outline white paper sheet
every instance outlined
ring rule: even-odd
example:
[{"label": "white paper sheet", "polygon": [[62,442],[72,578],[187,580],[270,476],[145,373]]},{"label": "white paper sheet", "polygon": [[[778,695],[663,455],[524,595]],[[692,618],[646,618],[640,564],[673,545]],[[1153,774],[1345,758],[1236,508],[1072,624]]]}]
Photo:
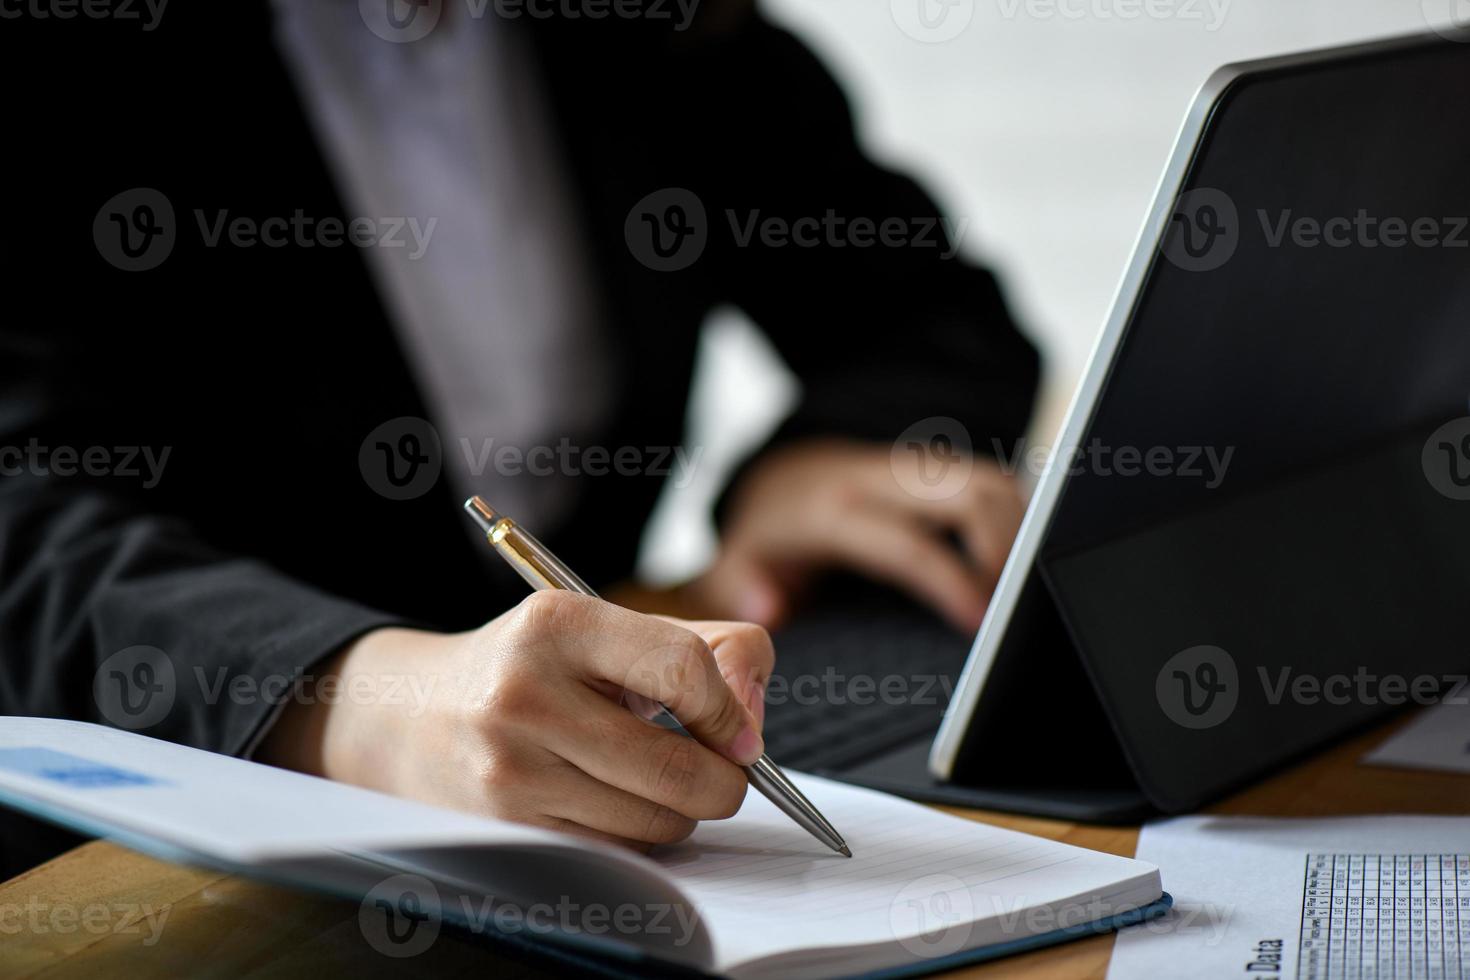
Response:
[{"label": "white paper sheet", "polygon": [[1108,980],[1243,978],[1254,980],[1384,980],[1400,977],[1470,978],[1470,818],[1384,816],[1318,819],[1184,817],[1145,827],[1137,856],[1160,866],[1175,904],[1169,915],[1118,934]]},{"label": "white paper sheet", "polygon": [[[800,787],[848,841],[854,856],[848,860],[819,846],[759,794],[750,793],[740,814],[731,821],[703,824],[686,844],[663,849],[654,856],[701,908],[719,910],[707,919],[720,961],[745,960],[801,946],[856,947],[895,941],[914,958],[941,956],[964,948],[1008,941],[1117,914],[1151,902],[1160,895],[1156,868],[1140,862],[966,820],[884,794],[804,775]],[[1066,905],[1079,895],[1085,901]]]},{"label": "white paper sheet", "polygon": [[1426,708],[1412,721],[1364,757],[1363,763],[1389,767],[1470,773],[1470,691],[1461,691],[1443,703]]}]

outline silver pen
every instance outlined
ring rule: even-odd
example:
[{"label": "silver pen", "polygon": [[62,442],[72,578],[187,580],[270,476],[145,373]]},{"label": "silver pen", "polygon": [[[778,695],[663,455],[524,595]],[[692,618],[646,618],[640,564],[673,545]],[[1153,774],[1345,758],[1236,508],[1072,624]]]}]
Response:
[{"label": "silver pen", "polygon": [[[536,590],[561,589],[595,597],[597,593],[530,534],[507,517],[497,514],[481,497],[473,496],[463,505],[499,554]],[[756,762],[744,768],[750,783],[779,809],[829,848],[849,858],[852,853],[841,836],[768,756],[762,755]],[[633,692],[624,693],[635,713],[688,738],[692,736],[665,706]]]}]

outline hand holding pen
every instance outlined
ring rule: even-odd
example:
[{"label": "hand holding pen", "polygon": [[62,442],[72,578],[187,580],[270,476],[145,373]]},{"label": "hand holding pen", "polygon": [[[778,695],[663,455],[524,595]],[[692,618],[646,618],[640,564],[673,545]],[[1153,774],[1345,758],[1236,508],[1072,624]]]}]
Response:
[{"label": "hand holding pen", "polygon": [[[537,540],[508,518],[498,514],[478,496],[465,502],[465,509],[482,529],[493,546],[535,590],[563,590],[595,597],[596,593]],[[831,849],[849,858],[852,853],[836,830],[767,756],[761,754],[744,766],[751,784],[798,825]],[[690,739],[694,738],[668,707],[638,693],[624,690],[623,700],[635,714]],[[738,756],[745,755],[739,742],[745,736],[743,731],[731,749]],[[723,686],[723,678],[708,681]]]},{"label": "hand holding pen", "polygon": [[[256,760],[469,813],[561,831],[640,849],[684,840],[703,822],[733,816],[747,800],[749,783],[743,767],[760,758],[759,699],[775,662],[770,638],[761,628],[742,623],[684,622],[639,613],[568,591],[538,591],[476,628],[454,633],[392,626],[369,630],[311,669],[323,697],[289,698],[255,754]],[[632,714],[618,692],[627,690],[664,701],[685,721],[697,740],[666,731]],[[780,845],[820,856],[829,853],[794,827]],[[726,677],[742,681],[734,691]]]}]

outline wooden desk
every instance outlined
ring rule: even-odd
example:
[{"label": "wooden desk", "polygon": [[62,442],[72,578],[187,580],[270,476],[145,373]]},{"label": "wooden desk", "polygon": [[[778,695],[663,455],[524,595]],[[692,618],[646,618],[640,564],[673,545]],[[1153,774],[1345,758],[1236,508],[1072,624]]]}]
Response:
[{"label": "wooden desk", "polygon": [[[492,950],[476,939],[443,931],[427,952],[409,959],[389,959],[370,948],[357,928],[357,903],[306,895],[221,874],[165,865],[107,843],[94,841],[0,886],[0,977],[81,978],[124,976],[141,980],[182,976],[355,978],[418,976],[495,978],[553,976],[540,961]],[[1359,766],[1357,760],[1401,721],[1352,740],[1211,808],[1216,813],[1302,816],[1404,812],[1456,814],[1470,813],[1470,776],[1405,772]],[[957,978],[1103,978],[1114,941],[1109,934],[961,971]],[[978,811],[954,811],[970,818],[1122,855],[1133,855],[1139,829],[1095,827]],[[61,922],[64,928],[15,928],[33,908],[43,923]],[[146,907],[161,924],[151,945],[146,942],[152,932],[139,912]]]}]

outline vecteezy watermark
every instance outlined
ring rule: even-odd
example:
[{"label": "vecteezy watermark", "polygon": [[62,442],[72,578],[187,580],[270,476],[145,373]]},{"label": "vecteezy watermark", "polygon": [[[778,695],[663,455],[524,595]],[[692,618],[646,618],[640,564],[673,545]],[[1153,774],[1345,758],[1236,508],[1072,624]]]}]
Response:
[{"label": "vecteezy watermark", "polygon": [[0,936],[14,936],[24,933],[62,936],[82,934],[93,936],[118,935],[139,937],[139,945],[149,948],[157,944],[171,911],[171,906],[129,902],[93,902],[77,904],[29,895],[25,900],[0,902]]},{"label": "vecteezy watermark", "polygon": [[[1099,898],[1061,904],[1037,903],[1026,896],[1002,897],[980,881],[972,886],[956,875],[942,872],[926,875],[903,884],[889,901],[889,923],[892,934],[903,948],[916,957],[931,959],[947,956],[966,948],[978,920],[995,921],[1004,936],[1033,936],[1082,927],[1139,910],[1138,904],[1123,904]],[[1196,903],[1147,920],[1152,932],[1202,935],[1207,945],[1218,945],[1225,937],[1234,906]]]},{"label": "vecteezy watermark", "polygon": [[1434,431],[1426,441],[1421,456],[1421,464],[1426,477],[1432,487],[1443,496],[1460,501],[1470,500],[1470,417],[1461,417],[1447,422]]},{"label": "vecteezy watermark", "polygon": [[423,221],[416,217],[353,217],[348,219],[332,216],[316,218],[297,208],[290,216],[271,216],[260,218],[244,215],[232,216],[227,209],[218,209],[212,212],[196,209],[192,212],[205,247],[214,248],[224,243],[237,248],[263,247],[332,248],[348,245],[364,248],[408,249],[407,258],[415,262],[427,252],[438,218],[431,217]]},{"label": "vecteezy watermark", "polygon": [[[462,15],[475,21],[490,16],[513,21],[525,19],[540,20],[558,19],[567,21],[619,19],[669,23],[674,32],[685,32],[691,25],[701,0],[461,0],[464,10]],[[426,37],[440,22],[447,0],[359,0],[359,14],[370,31],[381,39],[395,43],[409,43]]]},{"label": "vecteezy watermark", "polygon": [[[1001,472],[1011,477],[1024,469],[1038,479],[1058,469],[1069,476],[1181,478],[1200,481],[1206,490],[1214,490],[1223,485],[1236,448],[1198,445],[1160,446],[1111,445],[1094,438],[1084,443],[1058,446],[1032,445],[1023,440],[1008,446],[1000,439],[991,439],[990,454]],[[893,443],[890,452],[890,469],[895,480],[906,493],[923,500],[948,500],[965,490],[973,473],[974,457],[969,430],[955,418],[935,415],[910,425]]]},{"label": "vecteezy watermark", "polygon": [[1192,272],[1209,272],[1224,266],[1235,254],[1248,233],[1259,231],[1258,247],[1269,248],[1393,250],[1405,248],[1470,250],[1470,216],[1405,216],[1376,214],[1363,207],[1351,214],[1329,215],[1300,214],[1292,209],[1254,209],[1254,222],[1243,221],[1235,200],[1218,188],[1199,188],[1184,193],[1177,202],[1160,244],[1164,256],[1177,267]]},{"label": "vecteezy watermark", "polygon": [[1105,21],[1129,21],[1144,20],[1198,23],[1205,31],[1213,33],[1223,27],[1232,0],[997,0],[1003,18],[1011,21],[1023,18],[1032,20]]},{"label": "vecteezy watermark", "polygon": [[[659,707],[648,702],[652,696],[677,707],[681,717],[699,717],[709,707],[712,691],[728,688],[749,692],[756,686],[758,698],[767,706],[872,705],[927,707],[942,709],[953,697],[955,677],[931,672],[847,672],[832,664],[817,672],[777,672],[768,677],[716,675],[702,668],[702,659],[687,645],[666,644],[648,649],[625,673],[621,681],[626,706],[645,719],[661,724]],[[644,696],[626,697],[629,691],[642,691]]]},{"label": "vecteezy watermark", "polygon": [[561,475],[570,477],[615,475],[628,477],[649,476],[671,479],[676,488],[683,488],[693,481],[704,447],[662,446],[581,446],[564,437],[555,444],[524,447],[507,444],[496,445],[493,438],[481,439],[477,447],[469,437],[461,437],[457,442],[471,476],[481,476],[489,470],[502,477],[515,477],[523,474],[538,477]]},{"label": "vecteezy watermark", "polygon": [[445,905],[434,883],[419,875],[399,874],[381,881],[365,895],[359,906],[358,920],[360,932],[371,947],[386,956],[401,959],[427,952],[439,935],[442,921],[447,917],[476,935],[588,937],[625,936],[656,936],[677,947],[686,946],[698,936],[698,912],[683,903],[617,903],[579,902],[564,894],[553,901],[517,903],[460,895],[455,903]]},{"label": "vecteezy watermark", "polygon": [[951,955],[965,947],[973,930],[976,917],[974,894],[960,878],[948,873],[936,873],[919,878],[904,884],[890,901],[889,922],[892,933],[904,949],[913,955],[924,958],[937,958]]},{"label": "vecteezy watermark", "polygon": [[[1395,707],[1410,704],[1470,704],[1470,678],[1461,674],[1421,675],[1380,674],[1360,665],[1352,673],[1340,672],[1324,675],[1297,671],[1289,665],[1275,667],[1257,666],[1255,672],[1265,705],[1276,707],[1284,703],[1305,706],[1324,704],[1332,706],[1362,705]],[[1155,692],[1159,707],[1170,720],[1184,728],[1199,730],[1216,727],[1229,719],[1237,708],[1243,687],[1234,658],[1220,646],[1202,645],[1183,650],[1167,660],[1156,675]]]},{"label": "vecteezy watermark", "polygon": [[[405,217],[314,217],[297,208],[291,215],[256,216],[232,214],[228,209],[192,210],[199,241],[205,248],[335,248],[349,245],[361,248],[407,249],[407,259],[418,260],[427,252],[438,218]],[[93,239],[99,254],[110,264],[125,271],[146,271],[160,266],[174,250],[182,230],[168,196],[153,188],[134,188],[112,196],[99,210],[93,221]]]},{"label": "vecteezy watermark", "polygon": [[409,43],[420,40],[434,30],[443,15],[444,0],[359,0],[358,7],[360,17],[367,28],[379,38],[394,43]]},{"label": "vecteezy watermark", "polygon": [[1425,21],[1435,32],[1448,39],[1460,42],[1470,41],[1470,0],[1421,0],[1421,7]]},{"label": "vecteezy watermark", "polygon": [[941,43],[954,39],[964,32],[974,18],[975,0],[890,0],[890,11],[894,22],[903,33],[914,40],[924,43]]},{"label": "vecteezy watermark", "polygon": [[158,27],[169,0],[0,0],[0,20],[71,20],[79,18],[100,21],[104,20],[139,25],[143,32],[151,32]]},{"label": "vecteezy watermark", "polygon": [[359,448],[358,459],[359,470],[365,482],[371,489],[387,499],[398,501],[414,499],[428,492],[438,481],[443,465],[443,450],[437,429],[427,420],[412,416],[402,416],[383,422],[366,435]]},{"label": "vecteezy watermark", "polygon": [[[829,209],[818,215],[772,215],[755,208],[745,211],[725,208],[723,215],[729,243],[733,248],[796,249],[824,248],[837,249],[899,248],[932,249],[941,259],[950,260],[957,254],[969,224],[968,219],[949,220],[935,216],[852,216]],[[625,242],[636,261],[657,272],[674,272],[689,268],[703,255],[713,231],[704,204],[696,194],[685,188],[662,188],[643,197],[629,211],[624,224]]]},{"label": "vecteezy watermark", "polygon": [[139,187],[123,191],[106,201],[99,209],[93,221],[93,240],[101,256],[114,267],[129,272],[146,271],[157,267],[171,255],[177,236],[177,225],[172,204],[164,194],[156,189]]},{"label": "vecteezy watermark", "polygon": [[1181,269],[1192,272],[1206,272],[1220,268],[1232,257],[1239,245],[1241,233],[1238,211],[1232,197],[1217,188],[1198,188],[1185,192],[1177,201],[1162,238],[1162,252],[1168,260]]},{"label": "vecteezy watermark", "polygon": [[948,703],[953,694],[955,679],[950,675],[930,673],[848,673],[829,665],[820,673],[774,674],[766,682],[764,699],[767,705],[777,706],[789,703],[801,706],[849,704],[863,706],[874,704],[942,707]]},{"label": "vecteezy watermark", "polygon": [[1319,217],[1295,214],[1291,208],[1272,213],[1260,208],[1256,213],[1266,244],[1273,249],[1287,244],[1304,249],[1323,247],[1328,248],[1396,249],[1405,247],[1463,249],[1470,248],[1469,216],[1419,217],[1379,216],[1360,207],[1352,216]]},{"label": "vecteezy watermark", "polygon": [[875,218],[864,216],[846,217],[829,208],[822,216],[801,216],[793,218],[763,214],[758,208],[743,214],[728,208],[725,214],[736,248],[749,248],[754,242],[768,249],[787,248],[846,248],[863,249],[875,247],[933,249],[944,260],[956,256],[969,219],[950,220],[932,216],[908,218],[897,217]]},{"label": "vecteezy watermark", "polygon": [[919,421],[907,427],[894,442],[890,451],[890,469],[895,480],[904,491],[919,499],[933,501],[948,500],[962,492],[968,484],[973,472],[973,447],[968,429],[956,419],[945,416],[934,416]]},{"label": "vecteezy watermark", "polygon": [[388,674],[356,673],[346,677],[334,674],[274,672],[262,675],[243,673],[218,665],[211,667],[195,664],[183,670],[162,648],[139,644],[114,653],[99,664],[93,680],[94,700],[103,718],[114,727],[135,731],[154,727],[166,719],[181,697],[193,704],[211,706],[227,703],[238,705],[324,704],[387,705],[402,708],[409,717],[421,717],[440,687],[470,684],[468,676],[427,673]]},{"label": "vecteezy watermark", "polygon": [[[565,476],[570,478],[611,476],[668,478],[680,489],[692,483],[703,454],[703,447],[580,445],[564,436],[554,444],[523,446],[497,442],[492,436],[479,439],[461,435],[451,445],[462,457],[464,471],[477,478],[489,472],[504,478]],[[371,489],[392,501],[419,498],[437,483],[445,462],[445,446],[436,427],[423,418],[406,416],[386,421],[373,429],[359,446],[358,461],[360,474]]]},{"label": "vecteezy watermark", "polygon": [[48,446],[33,437],[24,446],[0,445],[0,477],[16,477],[24,475],[65,478],[81,475],[92,477],[114,477],[139,480],[143,489],[152,489],[158,485],[172,450],[170,446],[157,447],[147,446]]},{"label": "vecteezy watermark", "polygon": [[1286,701],[1298,705],[1328,704],[1334,706],[1358,705],[1377,706],[1429,705],[1439,703],[1463,706],[1470,704],[1469,677],[1460,674],[1424,675],[1377,674],[1360,665],[1352,674],[1338,673],[1323,675],[1295,672],[1289,665],[1270,670],[1263,666],[1256,669],[1267,703],[1274,706]]},{"label": "vecteezy watermark", "polygon": [[428,879],[412,874],[400,874],[388,878],[374,886],[361,900],[358,916],[359,930],[370,946],[379,953],[392,958],[405,958],[421,954],[433,944],[440,931],[443,911],[437,888]]},{"label": "vecteezy watermark", "polygon": [[634,204],[624,221],[625,240],[633,257],[647,268],[661,272],[673,272],[686,269],[700,258],[708,244],[709,224],[704,205],[697,195],[688,189],[673,187],[653,191]]},{"label": "vecteezy watermark", "polygon": [[150,728],[162,721],[171,711],[177,694],[178,680],[173,660],[161,649],[146,645],[135,645],[116,652],[101,662],[94,674],[93,689],[94,699],[103,718],[112,726],[128,730],[138,730]]},{"label": "vecteezy watermark", "polygon": [[569,21],[618,19],[623,20],[642,20],[668,23],[675,32],[687,31],[696,15],[700,0],[464,0],[472,17],[483,17],[487,8],[500,18],[510,20],[528,18],[538,20],[560,19]]},{"label": "vecteezy watermark", "polygon": [[1179,652],[1166,661],[1156,676],[1155,692],[1158,703],[1167,717],[1182,727],[1198,730],[1212,728],[1224,722],[1233,714],[1239,698],[1240,688],[1236,663],[1229,653],[1217,646],[1199,645]]},{"label": "vecteezy watermark", "polygon": [[[1234,904],[1186,902],[1177,902],[1163,915],[1146,920],[1130,928],[1143,930],[1155,935],[1186,935],[1203,937],[1203,945],[1210,947],[1219,945],[1227,936],[1236,908]],[[1247,976],[1256,976],[1257,972],[1247,969]]]},{"label": "vecteezy watermark", "polygon": [[[1139,909],[1136,904],[1124,904],[1097,897],[1058,906],[1049,904],[1037,905],[1022,896],[1003,898],[999,894],[987,893],[980,907],[993,915],[1005,935],[1042,935],[1104,921]],[[1155,934],[1193,935],[1203,937],[1203,946],[1216,946],[1225,939],[1235,905],[1210,903],[1189,903],[1172,906],[1166,914],[1149,918],[1137,925]]]},{"label": "vecteezy watermark", "polygon": [[597,902],[579,902],[563,894],[554,901],[519,904],[499,902],[487,897],[474,904],[462,898],[460,919],[475,933],[484,933],[491,930],[502,935],[528,934],[534,936],[554,934],[565,936],[666,936],[672,946],[686,946],[696,938],[699,922],[697,912],[693,907],[682,903],[647,903],[625,902],[611,905]]},{"label": "vecteezy watermark", "polygon": [[1002,471],[1012,476],[1024,466],[1033,476],[1042,477],[1058,467],[1069,476],[1083,475],[1130,478],[1143,476],[1200,480],[1206,489],[1215,490],[1223,484],[1235,452],[1234,446],[1219,447],[1198,445],[1160,446],[1108,445],[1097,438],[1083,444],[1055,447],[1041,445],[1027,446],[1023,441],[1009,449],[999,440],[992,440],[992,452]]}]

